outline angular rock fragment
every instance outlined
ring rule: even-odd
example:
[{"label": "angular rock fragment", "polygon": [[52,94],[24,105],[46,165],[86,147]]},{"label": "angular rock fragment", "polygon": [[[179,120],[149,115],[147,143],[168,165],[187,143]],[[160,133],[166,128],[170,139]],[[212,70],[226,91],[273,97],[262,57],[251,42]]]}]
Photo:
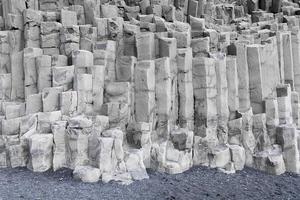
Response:
[{"label": "angular rock fragment", "polygon": [[73,177],[76,179],[80,180],[84,182],[91,183],[98,182],[101,174],[99,169],[89,166],[76,166],[73,172]]}]

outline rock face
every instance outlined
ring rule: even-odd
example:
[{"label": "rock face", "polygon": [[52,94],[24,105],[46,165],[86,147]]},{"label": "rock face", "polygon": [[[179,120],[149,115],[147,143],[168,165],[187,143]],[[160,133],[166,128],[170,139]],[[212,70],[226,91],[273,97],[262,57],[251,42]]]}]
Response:
[{"label": "rock face", "polygon": [[285,172],[300,173],[299,95],[300,89],[300,54],[299,1],[253,0],[244,1],[222,0],[209,1],[199,0],[153,1],[147,0],[137,1],[55,0],[0,0],[0,167],[26,167],[36,172],[69,168],[74,170],[74,178],[85,182],[112,181],[129,184],[134,181],[149,178],[146,169],[151,168],[158,171],[172,174],[181,173],[197,165],[212,167],[229,174],[242,169],[246,166],[277,175]]}]

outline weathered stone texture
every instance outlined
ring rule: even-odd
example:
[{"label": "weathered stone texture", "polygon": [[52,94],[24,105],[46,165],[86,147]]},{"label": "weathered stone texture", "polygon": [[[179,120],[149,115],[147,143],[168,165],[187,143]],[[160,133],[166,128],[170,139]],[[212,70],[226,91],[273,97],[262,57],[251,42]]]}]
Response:
[{"label": "weathered stone texture", "polygon": [[148,178],[146,168],[172,174],[181,173],[197,165],[209,166],[229,175],[247,166],[276,175],[286,172],[300,173],[299,97],[300,87],[300,38],[298,18],[299,6],[291,1],[249,1],[167,0],[118,1],[82,0],[0,0],[0,167],[26,167],[37,172],[67,168],[72,169],[74,178],[87,182],[104,182],[115,181],[125,184]]}]

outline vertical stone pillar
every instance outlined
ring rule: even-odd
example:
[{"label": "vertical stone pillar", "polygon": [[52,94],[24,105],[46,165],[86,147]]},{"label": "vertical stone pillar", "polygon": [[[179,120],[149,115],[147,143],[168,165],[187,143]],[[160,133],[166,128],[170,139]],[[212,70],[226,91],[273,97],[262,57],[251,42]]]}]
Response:
[{"label": "vertical stone pillar", "polygon": [[237,62],[236,57],[233,57],[227,56],[226,61],[226,74],[228,90],[228,101],[229,115],[229,119],[232,120],[236,119],[236,114],[239,108],[239,100],[238,85],[239,79],[238,81]]},{"label": "vertical stone pillar", "polygon": [[176,64],[177,47],[177,43],[175,38],[171,38],[161,37],[158,39],[159,47],[159,56],[160,58],[165,57],[169,57],[170,63],[170,69],[172,85],[171,99],[172,103],[171,114],[172,112],[172,117],[171,121],[173,125],[175,125],[178,119],[178,97],[177,80],[177,76],[178,70]]},{"label": "vertical stone pillar", "polygon": [[86,24],[85,19],[84,7],[81,5],[72,5],[68,7],[68,10],[76,12],[78,25],[84,25]]},{"label": "vertical stone pillar", "polygon": [[253,123],[252,128],[253,134],[255,138],[256,142],[256,147],[255,151],[258,152],[268,150],[271,148],[271,143],[269,135],[267,133],[266,118],[266,114],[264,113],[260,114],[257,114],[253,115]]},{"label": "vertical stone pillar", "polygon": [[43,49],[43,53],[47,55],[59,55],[60,39],[60,30],[62,27],[62,25],[60,23],[56,22],[42,22],[41,25],[41,33],[40,37],[41,43],[41,48]]},{"label": "vertical stone pillar", "polygon": [[8,47],[10,46],[9,41],[9,32],[7,31],[1,31],[0,33],[0,37],[2,38],[0,42],[0,73],[10,73],[11,71],[11,63],[10,56],[10,51]]},{"label": "vertical stone pillar", "polygon": [[286,84],[284,85],[279,85],[276,89],[277,93],[278,109],[279,120],[279,124],[292,124],[293,122],[292,112],[291,99],[291,89],[290,85]]},{"label": "vertical stone pillar", "polygon": [[[66,156],[67,164],[69,168],[73,169],[77,166],[84,165],[88,165],[89,161],[88,150],[90,131],[89,129],[92,127],[88,126],[92,123],[87,119],[83,119],[83,120],[87,120],[87,124],[84,124],[83,127],[79,125],[81,124],[76,120],[76,117],[71,118],[74,119],[74,125],[69,119],[69,126],[67,127],[66,138],[65,136],[66,146]],[[76,124],[77,121],[77,126]]]},{"label": "vertical stone pillar", "polygon": [[77,74],[75,77],[76,86],[75,90],[77,91],[77,101],[78,103],[77,107],[78,113],[92,113],[93,111],[92,102],[93,104],[92,97],[92,81],[93,79],[91,74],[87,74],[83,73],[84,74]]},{"label": "vertical stone pillar", "polygon": [[247,48],[246,46],[247,42],[241,42],[237,43],[237,64],[238,68],[237,69],[238,73],[239,85],[239,110],[247,111],[250,107],[250,103],[249,84],[249,74],[248,70],[247,53]]},{"label": "vertical stone pillar", "polygon": [[51,128],[53,135],[53,170],[55,171],[61,168],[67,167],[67,162],[66,157],[67,159],[66,152],[66,135],[67,121],[58,121],[52,124]]},{"label": "vertical stone pillar", "polygon": [[37,82],[37,77],[38,79],[37,72],[36,59],[37,57],[42,55],[43,54],[42,49],[36,48],[25,48],[24,51],[24,62],[23,60],[24,68],[24,74],[25,80],[24,78],[25,94],[25,98],[30,95],[38,93]]},{"label": "vertical stone pillar", "polygon": [[151,32],[143,32],[136,35],[136,41],[137,55],[137,59],[140,60],[151,60],[155,58],[155,49],[154,34]]},{"label": "vertical stone pillar", "polygon": [[7,156],[7,154],[5,144],[4,137],[2,136],[0,136],[0,168],[4,168],[8,167]]},{"label": "vertical stone pillar", "polygon": [[42,90],[42,94],[43,110],[45,112],[49,112],[56,111],[60,110],[60,95],[63,91],[63,87],[47,87],[49,88],[45,88]]},{"label": "vertical stone pillar", "polygon": [[300,92],[300,32],[299,28],[295,27],[296,28],[293,28],[291,37],[292,39],[292,45],[293,59],[294,69],[293,67],[294,73],[294,85],[295,89],[299,94]]},{"label": "vertical stone pillar", "polygon": [[282,83],[290,84],[292,89],[294,88],[294,69],[292,47],[292,43],[291,32],[277,32],[277,40],[279,53],[279,57],[280,63]]},{"label": "vertical stone pillar", "polygon": [[11,85],[12,87],[11,82],[11,73],[7,73],[5,74],[0,74],[0,100],[4,100],[5,101],[10,100],[11,94],[11,88],[12,90]]},{"label": "vertical stone pillar", "polygon": [[65,27],[64,26],[60,28],[60,43],[61,41],[60,48],[60,54],[66,55],[67,57],[71,57],[73,51],[79,50],[80,37],[79,26],[75,25],[71,26]]},{"label": "vertical stone pillar", "polygon": [[207,3],[207,0],[198,0],[198,6],[197,13],[197,17],[199,17],[199,18],[203,16],[204,12],[204,8],[206,3]]},{"label": "vertical stone pillar", "polygon": [[111,40],[106,40],[108,41],[98,42],[96,43],[94,49],[94,61],[95,65],[104,65],[105,67],[105,80],[109,82],[117,80],[116,79],[116,51],[117,49],[116,42]]},{"label": "vertical stone pillar", "polygon": [[262,113],[264,112],[263,103],[263,91],[262,86],[263,88],[262,81],[262,72],[261,68],[262,68],[261,64],[260,47],[262,46],[258,45],[254,44],[255,45],[251,45],[247,46],[247,57],[249,77],[249,82],[250,96],[251,106],[253,110],[253,113],[256,114]]},{"label": "vertical stone pillar", "polygon": [[269,97],[270,96],[274,97],[276,96],[274,88],[280,83],[280,69],[279,64],[278,53],[277,40],[275,36],[274,37],[270,37],[262,44],[264,44],[260,50],[262,75],[267,74],[270,76],[263,76],[262,80],[263,86],[263,98]]},{"label": "vertical stone pillar", "polygon": [[80,49],[82,50],[93,51],[93,46],[97,39],[97,29],[96,27],[92,27],[92,25],[81,25],[79,26],[80,34]]},{"label": "vertical stone pillar", "polygon": [[105,66],[101,65],[95,65],[93,66],[88,68],[88,73],[93,75],[92,76],[93,80],[92,81],[92,92],[93,108],[93,112],[95,113],[99,113],[103,104],[104,87],[105,75]]},{"label": "vertical stone pillar", "polygon": [[293,123],[296,124],[297,128],[299,125],[299,113],[300,109],[299,104],[299,96],[298,92],[294,91],[292,91],[291,94],[291,103],[292,111]]},{"label": "vertical stone pillar", "polygon": [[220,143],[227,143],[228,135],[228,129],[227,125],[229,117],[228,98],[228,90],[226,72],[226,55],[222,54],[216,54],[214,55],[215,63],[216,79],[217,97],[217,103],[218,123],[218,130],[217,128],[218,138]]},{"label": "vertical stone pillar", "polygon": [[76,12],[65,9],[61,9],[60,12],[60,21],[64,27],[70,27],[68,26],[78,25],[77,19],[77,15]]},{"label": "vertical stone pillar", "polygon": [[271,144],[275,144],[276,140],[276,128],[279,124],[278,104],[277,98],[267,98],[265,101],[266,119],[267,132],[269,136],[271,143]]},{"label": "vertical stone pillar", "polygon": [[198,10],[198,2],[195,0],[189,0],[188,7],[188,15],[195,17],[197,16]]},{"label": "vertical stone pillar", "polygon": [[[57,87],[59,86],[63,87],[63,91],[67,91],[73,89],[74,82],[75,70],[74,65],[70,65],[72,66],[56,66],[49,69],[52,69],[52,85],[53,87]],[[50,80],[51,82],[51,79]]]},{"label": "vertical stone pillar", "polygon": [[216,132],[217,122],[217,93],[216,80],[215,63],[214,59],[210,58],[206,58],[193,58],[193,82],[195,106],[194,121],[195,119],[194,129],[195,135],[199,135],[206,134],[206,129],[213,128]]},{"label": "vertical stone pillar", "polygon": [[245,149],[245,156],[246,160],[245,165],[249,167],[253,167],[253,157],[254,151],[256,147],[256,141],[252,131],[253,125],[253,113],[251,108],[245,112],[243,112],[241,113],[242,117],[242,127],[241,136],[242,145]]},{"label": "vertical stone pillar", "polygon": [[51,168],[52,166],[52,161],[53,157],[52,153],[53,141],[53,135],[51,134],[35,134],[30,137],[29,138],[29,145],[30,159],[29,163],[28,168],[35,172],[44,172]]},{"label": "vertical stone pillar", "polygon": [[218,120],[217,97],[217,79],[215,65],[215,59],[211,58],[201,57],[194,57],[193,60],[193,77],[194,111],[194,140],[193,161],[194,165],[199,165],[199,164],[207,166],[210,164],[209,157],[215,147],[219,144],[217,132]]},{"label": "vertical stone pillar", "polygon": [[16,25],[20,27],[22,26],[23,21],[22,14],[25,9],[26,9],[25,1],[21,0],[4,0],[6,1],[2,1],[3,15],[6,29],[16,28],[17,27],[13,27]]},{"label": "vertical stone pillar", "polygon": [[283,152],[283,157],[285,164],[286,169],[288,172],[299,173],[300,173],[299,148],[298,150],[297,132],[295,127],[293,126],[282,125],[278,127],[276,132],[277,134],[277,143],[281,145]]},{"label": "vertical stone pillar", "polygon": [[93,78],[92,74],[88,74],[87,69],[89,67],[93,66],[94,64],[94,58],[92,53],[88,51],[82,50],[77,50],[79,51],[74,51],[72,55],[72,62],[75,67],[74,88],[77,92],[78,106],[78,112],[81,113],[85,113],[92,112],[93,110],[93,104],[92,106],[93,100]]},{"label": "vertical stone pillar", "polygon": [[156,130],[157,128],[157,133],[160,137],[167,138],[169,137],[171,127],[170,126],[172,103],[172,95],[171,97],[172,92],[170,62],[169,58],[167,57],[163,57],[165,58],[160,58],[155,60],[155,89],[156,109],[157,125]]},{"label": "vertical stone pillar", "polygon": [[179,115],[178,117],[179,125],[184,128],[188,128],[189,130],[193,130],[194,124],[194,106],[190,105],[194,105],[193,84],[192,59],[193,60],[192,52],[192,48],[183,48],[181,49],[177,49],[177,63],[178,73],[177,77],[178,81],[178,90],[179,104],[178,102],[179,110]]},{"label": "vertical stone pillar", "polygon": [[154,61],[139,61],[135,69],[135,76],[134,80],[135,86],[135,120],[138,122],[153,122],[153,118],[155,102],[155,65]]},{"label": "vertical stone pillar", "polygon": [[123,38],[124,46],[125,52],[124,50],[124,55],[129,56],[133,56],[137,57],[137,52],[136,39],[136,35],[140,34],[140,27],[136,25],[130,24],[125,22],[124,25],[124,34]]},{"label": "vertical stone pillar", "polygon": [[191,26],[191,34],[192,38],[201,36],[205,30],[205,19],[201,18],[200,18],[189,16],[189,22]]},{"label": "vertical stone pillar", "polygon": [[23,11],[24,23],[24,31],[25,47],[30,47],[39,48],[41,47],[40,38],[40,33],[41,24],[43,20],[42,16],[42,12],[37,10],[27,9]]},{"label": "vertical stone pillar", "polygon": [[119,56],[116,62],[116,80],[119,81],[124,81],[133,82],[134,80],[134,71],[137,61],[135,57],[131,56],[121,56],[120,58]]},{"label": "vertical stone pillar", "polygon": [[43,55],[36,58],[37,79],[37,87],[39,94],[45,88],[52,87],[52,68],[51,64],[52,64],[51,60],[51,56],[45,55]]},{"label": "vertical stone pillar", "polygon": [[40,112],[44,112],[43,111],[42,94],[40,93],[38,94],[34,94],[27,96],[26,103],[26,113],[27,115],[36,113]]},{"label": "vertical stone pillar", "polygon": [[271,11],[274,13],[279,13],[281,9],[282,4],[282,0],[272,0],[272,4]]},{"label": "vertical stone pillar", "polygon": [[11,86],[11,100],[24,100],[25,96],[24,89],[24,78],[23,59],[23,51],[19,51],[21,52],[13,53],[10,55],[11,65],[11,72],[12,76],[11,79],[12,79]]},{"label": "vertical stone pillar", "polygon": [[77,101],[77,92],[75,91],[68,91],[66,92],[62,92],[60,96],[60,107],[62,114],[63,115],[67,115],[72,116],[75,112],[76,114],[78,102]]},{"label": "vertical stone pillar", "polygon": [[100,1],[98,0],[83,0],[83,4],[85,16],[85,20],[86,24],[93,24],[95,18],[100,17]]},{"label": "vertical stone pillar", "polygon": [[134,99],[135,101],[134,94],[134,72],[137,62],[137,61],[136,57],[130,56],[119,56],[116,63],[116,81],[126,82],[130,82],[131,86],[130,89],[131,87],[130,95],[131,93],[131,118],[134,119],[134,103],[135,105]]},{"label": "vertical stone pillar", "polygon": [[107,40],[109,35],[108,30],[108,19],[106,18],[95,18],[93,25],[97,28],[97,40],[99,41],[103,41]]},{"label": "vertical stone pillar", "polygon": [[289,32],[283,35],[282,41],[283,49],[284,67],[284,79],[286,84],[290,84],[291,85],[291,89],[294,90],[294,69],[292,48],[292,44],[291,33]]}]

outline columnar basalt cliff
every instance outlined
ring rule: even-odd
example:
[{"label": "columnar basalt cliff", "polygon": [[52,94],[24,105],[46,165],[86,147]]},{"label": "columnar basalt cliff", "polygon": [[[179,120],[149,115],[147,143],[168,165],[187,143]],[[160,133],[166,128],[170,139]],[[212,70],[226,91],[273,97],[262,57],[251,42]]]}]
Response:
[{"label": "columnar basalt cliff", "polygon": [[300,119],[299,115],[300,65],[300,0],[274,0],[112,0],[0,0],[0,108],[1,118],[0,147],[0,167],[25,167],[36,172],[66,168],[74,169],[74,177],[86,182],[108,182],[112,180],[127,184],[133,181],[148,178],[147,168],[172,174],[184,172],[193,166],[201,165],[217,168],[225,173],[233,173],[247,166],[276,175],[286,172],[300,173]]}]

